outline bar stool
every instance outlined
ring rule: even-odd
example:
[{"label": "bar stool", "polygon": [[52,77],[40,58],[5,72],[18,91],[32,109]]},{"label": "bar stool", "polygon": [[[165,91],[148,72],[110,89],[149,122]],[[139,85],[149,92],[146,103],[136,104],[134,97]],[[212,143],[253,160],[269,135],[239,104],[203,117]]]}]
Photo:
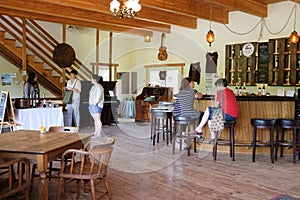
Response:
[{"label": "bar stool", "polygon": [[172,142],[172,112],[171,110],[159,109],[152,109],[151,112],[151,140],[153,140],[153,146],[155,146],[155,139],[157,139],[157,143],[159,143],[159,134],[162,133],[163,135],[163,140],[165,140],[165,135],[166,137],[166,143],[168,147],[169,141],[169,132],[170,134],[170,142]]},{"label": "bar stool", "polygon": [[[270,154],[271,162],[274,163],[274,129],[276,124],[276,120],[274,119],[269,119],[255,118],[251,118],[251,123],[253,127],[253,139],[252,143],[253,149],[252,162],[255,162],[256,148],[258,146],[270,146]],[[270,139],[268,140],[258,140],[257,137],[257,129],[269,129],[270,133]]]},{"label": "bar stool", "polygon": [[236,122],[235,120],[229,121],[230,120],[226,120],[225,122],[224,120],[224,128],[229,128],[229,137],[228,139],[216,137],[216,140],[213,149],[213,154],[214,160],[216,160],[217,154],[217,145],[229,145],[230,147],[230,156],[234,162],[235,160],[235,151],[234,147],[235,143],[234,136],[234,129]]},{"label": "bar stool", "polygon": [[[298,149],[298,158],[300,161],[300,144],[299,137],[300,121],[295,119],[291,119],[279,118],[277,120],[276,118],[277,129],[276,134],[275,153],[275,160],[277,160],[278,147],[280,147],[280,157],[283,157],[283,147],[292,147],[293,149],[293,162],[295,165],[296,161],[296,154]],[[291,139],[287,139],[286,137],[286,133],[291,133],[292,135]],[[285,130],[290,130],[293,132],[285,132]]]},{"label": "bar stool", "polygon": [[[187,117],[178,116],[174,117],[174,128],[172,144],[173,150],[173,155],[175,152],[175,147],[176,141],[179,142],[180,148],[181,151],[182,149],[182,141],[185,141],[187,145],[188,156],[190,155],[191,139],[195,140],[194,141],[194,152],[196,152],[196,140],[195,136],[191,134],[191,130],[194,130],[197,125],[198,125],[198,120],[200,119],[196,118],[188,117]],[[182,132],[185,132],[185,135],[182,134]]]}]

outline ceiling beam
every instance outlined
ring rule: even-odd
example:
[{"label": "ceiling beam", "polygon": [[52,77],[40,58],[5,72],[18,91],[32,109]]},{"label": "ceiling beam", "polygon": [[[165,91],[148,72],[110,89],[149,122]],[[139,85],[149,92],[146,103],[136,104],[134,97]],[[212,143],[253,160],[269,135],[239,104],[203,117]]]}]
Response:
[{"label": "ceiling beam", "polygon": [[[189,0],[184,1],[184,3],[180,0],[171,0],[173,1],[165,0],[144,0],[140,3],[145,7],[146,6],[171,12],[184,14],[186,15],[195,17],[207,20],[210,20],[210,8],[209,3],[201,1]],[[220,7],[214,7],[216,8],[212,9],[212,13],[211,20],[220,23],[228,23],[228,11],[225,10]]]},{"label": "ceiling beam", "polygon": [[157,23],[149,21],[134,19],[125,18],[121,20],[119,18],[115,17],[110,14],[106,14],[99,12],[92,11],[84,9],[71,7],[62,5],[47,3],[43,2],[39,0],[23,1],[25,0],[7,0],[5,1],[1,0],[1,7],[5,8],[10,9],[18,10],[20,12],[25,11],[31,13],[33,17],[38,14],[51,16],[85,21],[93,23],[97,23],[105,25],[116,26],[124,27],[128,29],[132,28],[133,29],[138,29],[152,31],[156,31],[160,32],[169,33],[171,28],[169,24]]},{"label": "ceiling beam", "polygon": [[[188,28],[196,29],[197,27],[197,17],[195,17],[179,14],[181,13],[172,13],[159,9],[157,9],[149,7],[142,7],[142,11],[140,12],[136,18],[136,19],[140,19],[148,21],[154,21],[167,24],[171,24],[180,26]],[[111,0],[95,1],[87,1],[79,0],[75,1],[71,0],[45,0],[42,2],[53,3],[63,5],[76,8],[80,8],[98,12],[100,12],[111,15],[111,13],[109,9]]]},{"label": "ceiling beam", "polygon": [[[229,11],[239,11],[250,14],[255,16],[262,17],[267,17],[267,4],[262,3],[256,0],[212,0],[214,7],[215,5],[220,6]],[[208,4],[209,4],[209,0],[205,0]]]},{"label": "ceiling beam", "polygon": [[89,27],[97,29],[106,31],[110,31],[112,30],[115,32],[144,36],[147,34],[153,35],[153,32],[151,31],[138,29],[134,29],[123,27],[110,25],[92,22],[80,20],[76,20],[68,18],[62,17],[55,17],[50,15],[40,14],[35,14],[34,16],[29,12],[10,9],[5,8],[5,9],[0,7],[0,12],[1,14],[17,16],[18,17],[22,17],[34,20],[37,20],[50,22],[64,24],[68,24],[80,26],[85,27]]}]

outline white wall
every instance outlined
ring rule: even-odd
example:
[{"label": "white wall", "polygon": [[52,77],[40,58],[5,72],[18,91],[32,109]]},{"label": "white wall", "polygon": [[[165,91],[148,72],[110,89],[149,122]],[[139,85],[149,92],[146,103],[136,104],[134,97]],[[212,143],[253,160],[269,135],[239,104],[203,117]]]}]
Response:
[{"label": "white wall", "polygon": [[[205,53],[218,51],[218,76],[224,76],[225,70],[225,45],[227,44],[257,41],[262,42],[267,41],[272,38],[288,37],[293,30],[294,14],[288,22],[289,15],[293,7],[294,3],[290,1],[283,2],[270,5],[268,9],[268,16],[265,21],[269,29],[273,32],[279,32],[288,20],[287,25],[283,31],[275,35],[270,34],[264,26],[260,40],[259,38],[261,25],[257,26],[253,31],[245,35],[238,35],[231,32],[222,24],[212,23],[212,29],[215,34],[215,41],[210,49],[205,39],[206,34],[209,29],[209,21],[198,19],[198,30],[184,28],[176,26],[172,26],[171,34],[167,34],[165,44],[167,48],[168,57],[167,61],[162,62],[157,59],[158,50],[160,46],[161,38],[161,33],[154,33],[151,43],[145,43],[142,37],[116,33],[113,36],[113,63],[119,64],[118,72],[127,72],[134,71],[138,72],[138,86],[141,90],[145,84],[145,65],[153,64],[174,63],[186,63],[184,75],[187,76],[190,63],[200,61],[202,73],[201,85],[195,87],[203,93],[209,92],[205,90]],[[86,66],[90,66],[90,62],[95,62],[95,29],[77,27],[72,31],[67,31],[67,43],[73,47],[77,56]],[[247,14],[239,12],[232,12],[229,16],[229,28],[239,33],[245,33],[251,30],[260,20],[260,18]],[[109,32],[101,32],[100,57],[99,62],[109,62],[108,56]],[[41,22],[39,23],[61,42],[62,25],[51,23]],[[0,73],[13,72],[19,71],[0,57]],[[21,96],[20,91],[20,85],[15,84],[13,87],[6,89],[11,90],[12,96]],[[130,95],[120,96],[120,87],[118,82],[118,95],[121,99]],[[296,29],[299,34],[300,21],[298,19]],[[298,3],[297,16],[300,16],[299,4]],[[256,87],[249,87],[251,91],[256,91]],[[275,92],[269,88],[266,89]]]}]

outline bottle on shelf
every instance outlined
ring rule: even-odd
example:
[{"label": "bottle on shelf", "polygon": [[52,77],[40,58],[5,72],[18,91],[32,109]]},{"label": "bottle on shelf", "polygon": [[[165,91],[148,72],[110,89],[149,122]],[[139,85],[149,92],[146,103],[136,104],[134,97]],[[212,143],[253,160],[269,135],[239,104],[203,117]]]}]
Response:
[{"label": "bottle on shelf", "polygon": [[258,96],[261,96],[262,95],[262,91],[261,86],[260,84],[258,87]]},{"label": "bottle on shelf", "polygon": [[234,74],[232,74],[231,79],[230,85],[231,83],[231,85],[235,85],[235,81],[236,83]]},{"label": "bottle on shelf", "polygon": [[275,40],[275,43],[274,48],[276,54],[278,51],[278,42],[279,41]]},{"label": "bottle on shelf", "polygon": [[232,48],[231,53],[231,57],[234,58],[235,56],[235,51],[234,46],[230,47]]},{"label": "bottle on shelf", "polygon": [[265,84],[263,84],[262,89],[262,95],[265,96],[266,94],[265,88]]},{"label": "bottle on shelf", "polygon": [[298,69],[300,69],[300,57],[298,60]]},{"label": "bottle on shelf", "polygon": [[278,57],[279,56],[275,56],[275,69],[278,69],[279,64]]}]

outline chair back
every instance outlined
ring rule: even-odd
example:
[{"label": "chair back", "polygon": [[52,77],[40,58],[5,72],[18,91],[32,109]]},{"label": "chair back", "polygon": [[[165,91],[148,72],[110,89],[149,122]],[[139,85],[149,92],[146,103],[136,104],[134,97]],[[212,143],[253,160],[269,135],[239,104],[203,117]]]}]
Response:
[{"label": "chair back", "polygon": [[57,132],[72,133],[78,133],[79,129],[78,131],[78,127],[64,126],[53,126],[49,127],[49,132]]},{"label": "chair back", "polygon": [[62,161],[68,158],[72,158],[70,163],[61,162],[61,171],[60,176],[65,178],[82,179],[89,179],[102,178],[106,175],[107,169],[113,148],[110,144],[101,143],[95,142],[91,142],[93,143],[88,143],[88,147],[86,149],[89,151],[71,149],[66,151],[62,156]]},{"label": "chair back", "polygon": [[[3,169],[7,169],[8,171],[8,176],[5,174],[2,179],[1,175],[0,178],[0,199],[6,199],[11,196],[21,192],[25,195],[25,199],[29,199],[29,192],[31,184],[30,175],[30,162],[28,159],[24,158],[17,158],[15,159],[1,162],[0,165],[0,170]],[[18,164],[18,180],[16,180],[14,169],[14,164]],[[24,178],[23,176],[23,172],[25,173]]]}]

